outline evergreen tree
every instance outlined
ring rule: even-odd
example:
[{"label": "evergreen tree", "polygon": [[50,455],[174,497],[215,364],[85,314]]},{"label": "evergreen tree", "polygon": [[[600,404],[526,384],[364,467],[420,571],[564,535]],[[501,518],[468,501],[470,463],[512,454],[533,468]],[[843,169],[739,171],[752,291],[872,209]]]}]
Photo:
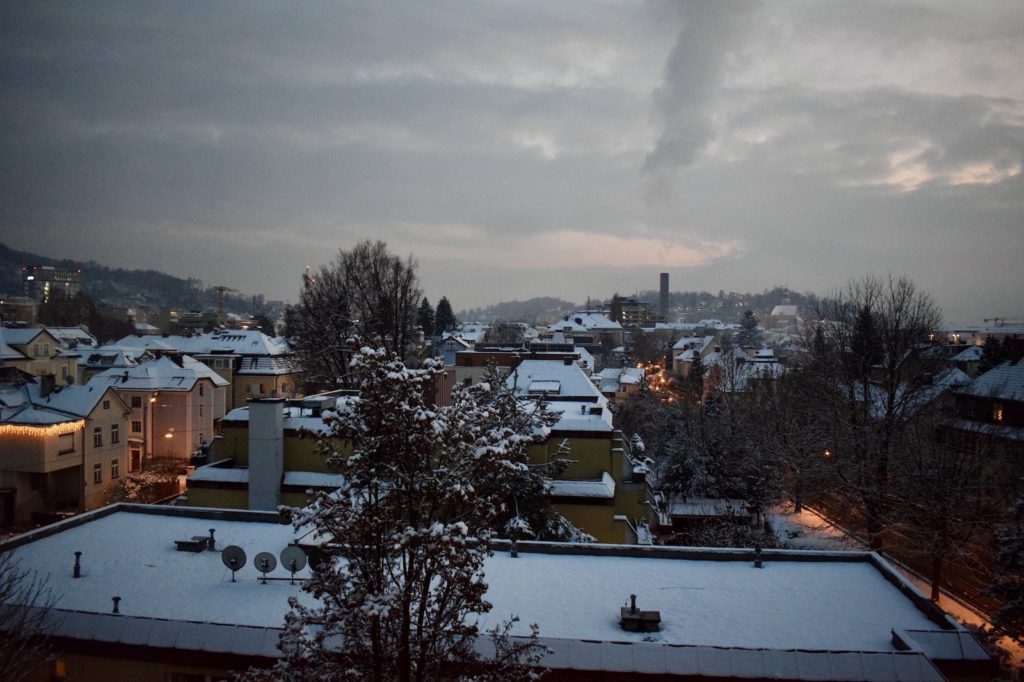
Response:
[{"label": "evergreen tree", "polygon": [[436,308],[434,329],[435,333],[439,335],[452,330],[456,327],[457,321],[452,310],[451,304],[445,295],[440,300]]},{"label": "evergreen tree", "polygon": [[758,320],[752,310],[747,310],[741,319],[740,324],[740,329],[737,334],[737,344],[742,347],[749,346],[759,346],[761,339],[761,333],[758,327]]},{"label": "evergreen tree", "polygon": [[[530,677],[539,658],[536,626],[531,627],[532,636],[514,642],[508,637],[515,618],[484,634],[475,618],[489,610],[482,568],[502,506],[500,486],[513,484],[522,473],[525,449],[544,428],[538,414],[522,411],[512,423],[499,422],[495,401],[505,400],[491,385],[456,388],[451,406],[433,407],[425,401],[426,388],[443,368],[437,360],[426,360],[422,369],[410,369],[383,349],[352,348],[351,365],[360,389],[359,396],[339,403],[330,421],[331,437],[319,441],[319,450],[343,477],[344,485],[332,494],[317,493],[307,508],[292,510],[294,527],[315,528],[319,537],[330,538],[322,548],[323,559],[303,587],[318,603],[307,607],[292,597],[280,644],[282,659],[270,670],[250,673],[254,679],[303,680],[521,679]],[[477,640],[488,633],[495,647],[495,657],[485,658],[477,651]],[[333,444],[343,441],[352,445],[351,455],[342,454]]]},{"label": "evergreen tree", "polygon": [[621,299],[616,291],[611,300],[609,311],[609,318],[615,322],[621,323],[623,318],[623,312]]},{"label": "evergreen tree", "polygon": [[418,323],[423,332],[425,338],[429,339],[434,336],[435,320],[435,312],[427,297],[423,297],[418,310]]}]

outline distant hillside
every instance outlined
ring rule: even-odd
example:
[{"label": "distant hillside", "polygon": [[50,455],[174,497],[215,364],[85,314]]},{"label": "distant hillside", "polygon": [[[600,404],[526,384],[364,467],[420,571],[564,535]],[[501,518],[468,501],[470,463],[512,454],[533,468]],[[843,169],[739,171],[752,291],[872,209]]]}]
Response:
[{"label": "distant hillside", "polygon": [[478,322],[490,322],[499,320],[524,322],[532,324],[547,324],[578,308],[577,304],[553,297],[540,297],[522,301],[514,301],[502,302],[491,306],[466,310],[456,314],[459,320]]},{"label": "distant hillside", "polygon": [[[785,287],[777,286],[758,293],[744,293],[720,291],[716,294],[704,291],[671,292],[669,297],[670,319],[674,320],[682,318],[689,322],[707,318],[716,318],[728,322],[736,322],[747,309],[753,310],[758,317],[765,321],[774,306],[786,302],[809,309],[813,308],[819,299],[814,293],[800,293]],[[550,296],[520,301],[503,302],[491,306],[461,311],[457,316],[459,320],[477,322],[492,322],[497,320],[547,324],[572,311],[581,309],[583,306]],[[659,300],[659,292],[648,290],[637,293],[637,299],[657,307]],[[604,301],[592,300],[591,307],[598,308],[607,306],[612,302],[610,298]]]},{"label": "distant hillside", "polygon": [[[82,289],[96,302],[117,305],[135,304],[156,307],[174,307],[186,309],[212,309],[218,305],[217,292],[211,287],[204,287],[200,280],[184,279],[153,270],[133,270],[109,267],[90,261],[84,262],[67,259],[56,259],[16,250],[0,243],[0,294],[17,295],[22,294],[21,267],[28,264],[45,265],[69,269],[81,269]],[[225,309],[230,312],[249,313],[263,313],[263,296],[252,297],[227,294],[224,299]]]}]

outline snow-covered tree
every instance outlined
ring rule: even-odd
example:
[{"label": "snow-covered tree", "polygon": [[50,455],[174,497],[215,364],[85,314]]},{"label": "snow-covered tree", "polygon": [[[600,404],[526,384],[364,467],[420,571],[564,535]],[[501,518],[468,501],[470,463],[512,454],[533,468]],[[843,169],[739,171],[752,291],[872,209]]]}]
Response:
[{"label": "snow-covered tree", "polygon": [[506,454],[506,465],[496,470],[496,475],[480,483],[482,491],[494,495],[501,503],[494,528],[499,533],[520,539],[525,538],[562,541],[580,541],[588,538],[557,512],[550,503],[549,481],[563,473],[573,462],[568,444],[564,441],[548,462],[530,462],[527,451],[529,444],[546,440],[551,427],[558,419],[558,414],[547,409],[547,404],[543,399],[524,402],[492,364],[486,369],[474,395],[477,405],[486,408],[479,416],[487,427],[505,433],[515,441]]},{"label": "snow-covered tree", "polygon": [[[361,393],[326,415],[332,437],[320,441],[321,452],[346,481],[336,493],[315,495],[308,507],[292,511],[295,527],[314,527],[328,542],[322,549],[326,557],[303,587],[318,601],[313,607],[293,599],[280,642],[283,657],[275,668],[252,675],[284,680],[401,679],[515,679],[533,676],[541,651],[534,637],[510,638],[510,621],[485,634],[477,617],[490,610],[482,568],[494,530],[507,506],[502,490],[525,474],[525,448],[545,429],[541,415],[519,410],[507,421],[503,395],[487,382],[455,390],[451,406],[434,407],[423,398],[429,383],[442,368],[438,361],[426,360],[422,369],[410,369],[383,349],[353,349],[351,367]],[[494,643],[494,656],[478,654],[478,640]],[[332,444],[344,440],[352,445],[351,455],[342,454]]]}]

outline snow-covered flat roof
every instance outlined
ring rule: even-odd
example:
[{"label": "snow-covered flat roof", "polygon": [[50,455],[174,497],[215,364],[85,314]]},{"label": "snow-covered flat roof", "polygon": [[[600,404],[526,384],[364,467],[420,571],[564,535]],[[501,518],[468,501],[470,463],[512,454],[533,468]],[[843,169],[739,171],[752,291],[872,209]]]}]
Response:
[{"label": "snow-covered flat roof", "polygon": [[613,431],[613,417],[607,406],[607,401],[601,397],[605,402],[600,403],[594,402],[556,401],[549,402],[547,406],[552,412],[561,413],[559,420],[551,429],[555,431],[580,431],[609,432]]},{"label": "snow-covered flat roof", "polygon": [[550,494],[557,497],[592,498],[613,499],[615,492],[615,482],[608,472],[602,472],[602,478],[598,480],[552,480],[550,484]]},{"label": "snow-covered flat roof", "polygon": [[[582,669],[638,670],[649,664],[677,672],[690,665],[735,665],[749,657],[763,667],[769,655],[810,655],[809,662],[854,651],[857,667],[872,659],[885,671],[904,662],[919,672],[897,676],[874,675],[856,679],[933,679],[927,669],[895,653],[891,630],[935,630],[939,627],[896,586],[912,592],[882,561],[867,553],[765,552],[764,569],[753,568],[748,551],[704,550],[697,556],[675,548],[521,543],[518,559],[500,550],[486,561],[485,574],[492,611],[480,618],[486,628],[516,613],[521,619],[514,632],[526,635],[530,623],[538,623],[541,636],[560,643],[552,658],[577,656]],[[182,623],[169,647],[202,650],[204,623],[269,628],[281,628],[289,595],[311,604],[310,597],[284,579],[261,584],[252,559],[258,552],[278,553],[296,538],[292,527],[278,523],[274,514],[119,505],[17,538],[0,549],[12,548],[24,567],[47,575],[60,609],[77,612],[67,636],[106,641],[97,624],[109,622],[113,596],[121,596],[120,610],[125,618],[164,619]],[[249,559],[234,583],[218,552],[177,552],[173,541],[206,535],[214,527],[218,549],[230,544],[242,546]],[[628,602],[630,594],[636,594],[639,608],[660,610],[661,630],[653,633],[630,633],[619,628],[619,608]],[[74,551],[82,551],[82,579],[73,579]],[[823,675],[800,674],[796,679],[832,679],[826,660]],[[138,632],[121,627],[115,638],[139,637]],[[270,577],[288,578],[288,573],[279,568]],[[232,650],[231,637],[219,644]]]}]

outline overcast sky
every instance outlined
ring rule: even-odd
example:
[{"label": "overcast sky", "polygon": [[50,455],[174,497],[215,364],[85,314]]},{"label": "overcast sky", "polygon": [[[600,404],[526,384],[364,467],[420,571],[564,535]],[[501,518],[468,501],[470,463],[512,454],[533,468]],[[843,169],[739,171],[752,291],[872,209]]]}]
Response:
[{"label": "overcast sky", "polygon": [[821,293],[867,272],[908,274],[933,295],[952,321],[1024,314],[1024,5],[1019,0],[975,2],[582,2],[150,3],[126,0],[118,3],[7,2],[0,12],[0,240],[20,249],[126,267],[153,268],[276,298],[295,299],[302,271],[367,238],[384,239],[395,252],[416,255],[425,292],[433,302],[447,294],[456,309],[545,294],[575,300],[658,288],[658,271],[671,272],[673,290],[758,290],[778,284]]}]

